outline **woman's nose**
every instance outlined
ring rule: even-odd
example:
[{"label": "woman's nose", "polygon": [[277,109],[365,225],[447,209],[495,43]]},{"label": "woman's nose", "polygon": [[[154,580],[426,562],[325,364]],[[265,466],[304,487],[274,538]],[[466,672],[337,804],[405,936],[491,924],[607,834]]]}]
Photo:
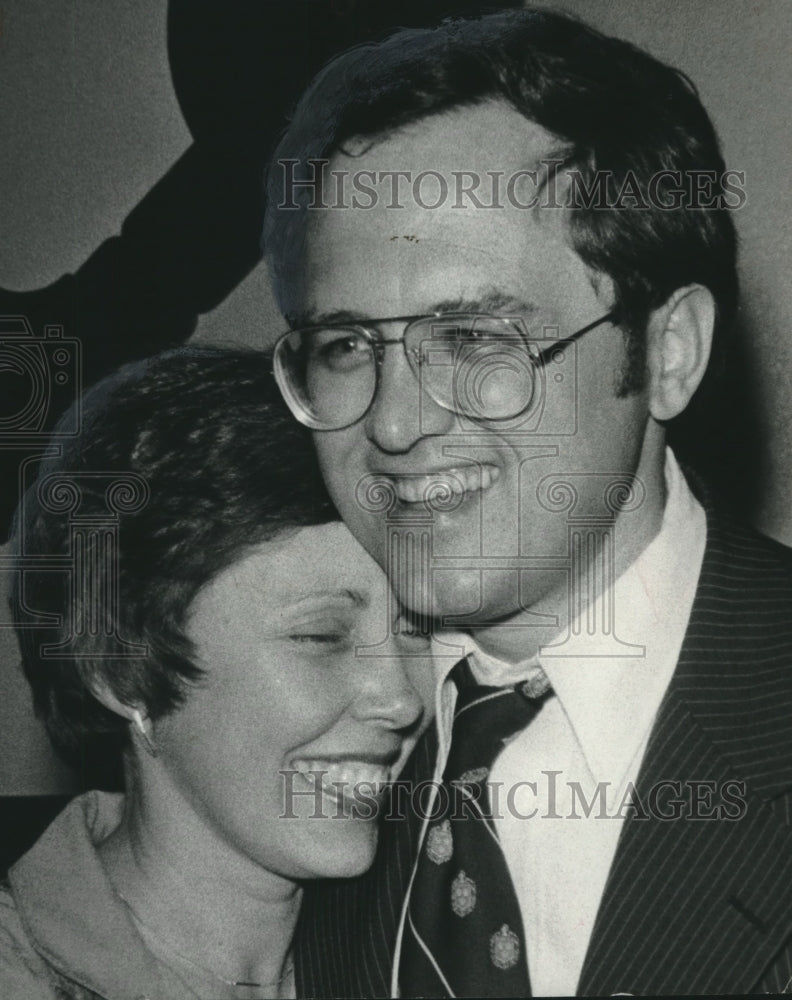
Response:
[{"label": "woman's nose", "polygon": [[396,655],[389,654],[381,656],[367,656],[362,659],[359,673],[361,688],[353,704],[353,712],[360,720],[376,722],[394,730],[407,730],[413,727],[422,717],[426,708],[418,692],[409,679],[404,668],[402,658]]}]

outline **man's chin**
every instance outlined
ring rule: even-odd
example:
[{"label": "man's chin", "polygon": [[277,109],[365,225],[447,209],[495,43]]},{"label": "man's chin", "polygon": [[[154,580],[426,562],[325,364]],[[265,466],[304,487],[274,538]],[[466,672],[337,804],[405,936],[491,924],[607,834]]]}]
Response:
[{"label": "man's chin", "polygon": [[[414,616],[424,616],[433,620],[437,629],[475,631],[527,614],[525,626],[552,628],[558,625],[556,615],[546,613],[550,610],[559,611],[554,600],[548,608],[548,594],[555,594],[561,582],[556,575],[542,576],[540,580],[531,580],[532,586],[519,586],[511,574],[505,574],[498,579],[483,579],[481,570],[456,569],[437,570],[432,574],[431,587],[420,581],[412,580],[396,589],[399,602]],[[535,621],[531,611],[537,611]],[[546,614],[538,612],[540,606]]]},{"label": "man's chin", "polygon": [[392,580],[401,604],[415,616],[424,616],[435,620],[440,628],[453,628],[460,618],[475,620],[489,615],[490,609],[482,591],[481,570],[453,568],[436,570],[427,577],[414,575],[408,579]]}]

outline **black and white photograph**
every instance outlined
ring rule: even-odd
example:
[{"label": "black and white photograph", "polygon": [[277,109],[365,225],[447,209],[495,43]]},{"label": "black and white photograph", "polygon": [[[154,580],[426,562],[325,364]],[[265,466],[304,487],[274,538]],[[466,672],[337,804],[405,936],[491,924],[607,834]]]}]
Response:
[{"label": "black and white photograph", "polygon": [[213,1000],[792,994],[792,129],[792,4],[780,0],[0,0],[0,1000]]}]

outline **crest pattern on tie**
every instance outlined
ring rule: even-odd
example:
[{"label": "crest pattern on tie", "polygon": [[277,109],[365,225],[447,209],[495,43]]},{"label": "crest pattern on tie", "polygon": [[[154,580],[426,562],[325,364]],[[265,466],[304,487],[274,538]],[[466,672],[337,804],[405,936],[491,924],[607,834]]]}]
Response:
[{"label": "crest pattern on tie", "polygon": [[466,659],[455,666],[451,675],[459,691],[451,737],[451,746],[436,804],[417,863],[408,904],[399,968],[399,984],[401,997],[527,997],[531,996],[520,909],[492,819],[488,780],[491,766],[506,742],[531,722],[551,692],[546,676],[503,688],[477,685]]}]

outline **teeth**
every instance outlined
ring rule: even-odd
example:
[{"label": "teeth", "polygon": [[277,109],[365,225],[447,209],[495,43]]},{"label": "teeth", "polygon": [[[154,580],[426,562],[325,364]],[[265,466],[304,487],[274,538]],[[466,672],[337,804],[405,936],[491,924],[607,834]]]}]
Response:
[{"label": "teeth", "polygon": [[452,496],[461,497],[465,494],[485,490],[500,478],[500,470],[494,466],[467,465],[462,467],[420,475],[412,475],[408,477],[389,476],[399,500],[406,503],[418,503],[433,495],[437,491],[446,491]]},{"label": "teeth", "polygon": [[377,791],[383,785],[390,781],[390,768],[385,766],[363,761],[348,760],[342,761],[332,761],[317,759],[301,759],[293,762],[294,769],[306,776],[318,776],[330,792],[351,796],[355,787],[365,785],[367,791],[373,787]]}]

